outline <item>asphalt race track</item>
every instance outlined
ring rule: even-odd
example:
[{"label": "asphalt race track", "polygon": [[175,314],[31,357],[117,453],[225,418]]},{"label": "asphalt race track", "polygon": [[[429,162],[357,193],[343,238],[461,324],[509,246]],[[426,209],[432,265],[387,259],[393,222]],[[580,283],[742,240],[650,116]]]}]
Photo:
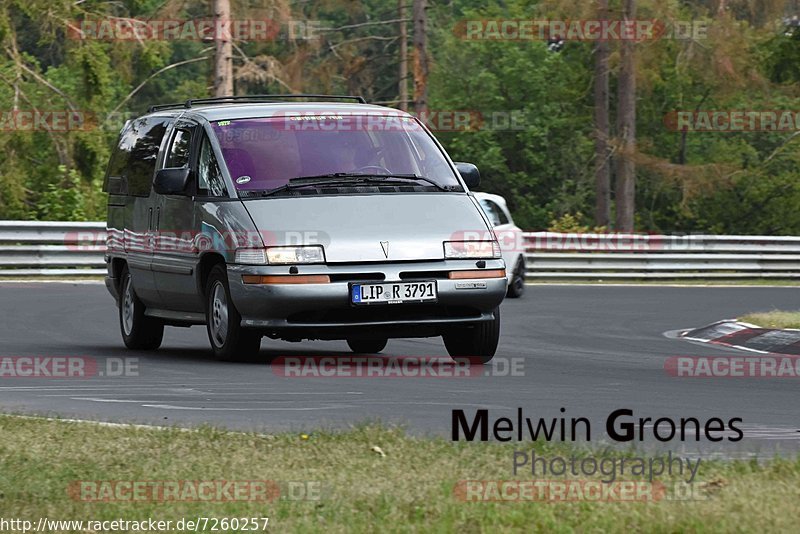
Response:
[{"label": "asphalt race track", "polygon": [[[72,378],[0,377],[0,411],[107,421],[192,426],[204,423],[263,432],[338,428],[368,420],[404,424],[412,433],[450,435],[451,409],[489,408],[492,416],[513,415],[520,406],[528,417],[558,417],[563,406],[567,416],[590,418],[594,443],[602,443],[605,417],[616,408],[631,408],[637,417],[742,418],[745,439],[737,443],[673,442],[664,448],[688,454],[714,451],[728,457],[796,450],[800,444],[800,397],[797,378],[680,378],[668,375],[663,366],[671,355],[711,356],[747,354],[737,351],[668,338],[664,332],[703,325],[747,312],[800,307],[800,287],[685,287],[566,285],[530,286],[522,300],[507,300],[502,306],[503,332],[494,376],[448,378],[416,377],[284,377],[273,365],[224,363],[212,360],[204,327],[167,329],[162,349],[154,353],[128,351],[122,346],[114,303],[102,284],[41,283],[1,283],[0,288],[0,356],[88,356],[103,370],[108,359],[134,358],[136,376]],[[345,342],[289,343],[264,339],[262,353],[284,356],[323,356],[350,355]],[[390,341],[381,358],[404,356],[447,356],[440,338]],[[522,365],[522,376],[508,376],[508,364]]]}]

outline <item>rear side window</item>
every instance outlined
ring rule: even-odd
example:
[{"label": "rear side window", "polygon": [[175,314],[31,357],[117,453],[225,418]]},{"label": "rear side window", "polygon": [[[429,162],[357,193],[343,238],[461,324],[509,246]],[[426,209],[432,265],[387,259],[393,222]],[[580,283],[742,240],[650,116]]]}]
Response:
[{"label": "rear side window", "polygon": [[105,191],[113,193],[124,193],[135,196],[149,196],[152,185],[153,177],[160,147],[169,119],[165,117],[147,117],[133,120],[122,133],[117,146],[111,158],[104,187]]},{"label": "rear side window", "polygon": [[506,214],[505,210],[504,210],[498,205],[492,202],[494,205],[499,218],[500,224],[509,224],[509,219]]},{"label": "rear side window", "polygon": [[493,202],[483,199],[479,201],[484,211],[487,215],[492,223],[493,227],[502,224],[500,216],[501,211]]}]

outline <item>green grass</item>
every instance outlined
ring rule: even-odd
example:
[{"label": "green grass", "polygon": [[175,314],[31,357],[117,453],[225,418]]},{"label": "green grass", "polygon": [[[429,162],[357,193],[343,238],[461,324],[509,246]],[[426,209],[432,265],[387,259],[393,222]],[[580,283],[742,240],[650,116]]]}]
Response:
[{"label": "green grass", "polygon": [[738,320],[766,328],[793,329],[800,329],[800,311],[785,311],[775,310],[768,312],[763,312],[747,314],[739,318]]},{"label": "green grass", "polygon": [[[176,519],[203,516],[230,517],[269,517],[271,531],[340,532],[474,532],[519,531],[667,532],[794,531],[800,521],[800,460],[775,459],[761,465],[754,461],[702,462],[697,485],[705,500],[613,503],[589,502],[535,503],[528,502],[466,503],[453,497],[453,487],[459,479],[512,480],[511,462],[513,449],[530,450],[531,444],[479,444],[453,443],[447,440],[411,437],[400,429],[369,425],[338,433],[320,432],[306,438],[290,433],[273,436],[229,432],[208,428],[190,431],[111,427],[0,415],[0,517],[36,520],[43,515],[52,519]],[[323,498],[315,501],[278,500],[270,503],[229,502],[225,503],[152,502],[92,503],[72,499],[66,489],[77,480],[241,480],[322,481]],[[542,455],[568,454],[565,446],[536,446]],[[372,449],[379,446],[385,456]]]}]

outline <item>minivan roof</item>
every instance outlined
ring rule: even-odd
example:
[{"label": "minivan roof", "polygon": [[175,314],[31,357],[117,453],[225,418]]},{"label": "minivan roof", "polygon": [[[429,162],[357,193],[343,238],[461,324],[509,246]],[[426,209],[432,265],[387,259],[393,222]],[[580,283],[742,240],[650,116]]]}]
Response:
[{"label": "minivan roof", "polygon": [[276,116],[288,113],[312,113],[316,114],[345,113],[349,115],[356,115],[364,113],[389,113],[393,115],[411,117],[409,113],[393,108],[369,104],[329,102],[271,102],[269,103],[237,103],[215,104],[201,104],[186,108],[174,108],[154,111],[146,115],[162,115],[175,116],[185,113],[201,116],[210,122],[220,120]]}]

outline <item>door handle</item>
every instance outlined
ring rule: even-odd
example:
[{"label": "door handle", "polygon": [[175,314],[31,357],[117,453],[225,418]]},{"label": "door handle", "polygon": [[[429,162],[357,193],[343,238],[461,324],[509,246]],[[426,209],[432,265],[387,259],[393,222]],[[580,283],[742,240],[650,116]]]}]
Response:
[{"label": "door handle", "polygon": [[160,229],[160,207],[158,207],[156,213],[156,225],[155,229],[157,233]]}]

